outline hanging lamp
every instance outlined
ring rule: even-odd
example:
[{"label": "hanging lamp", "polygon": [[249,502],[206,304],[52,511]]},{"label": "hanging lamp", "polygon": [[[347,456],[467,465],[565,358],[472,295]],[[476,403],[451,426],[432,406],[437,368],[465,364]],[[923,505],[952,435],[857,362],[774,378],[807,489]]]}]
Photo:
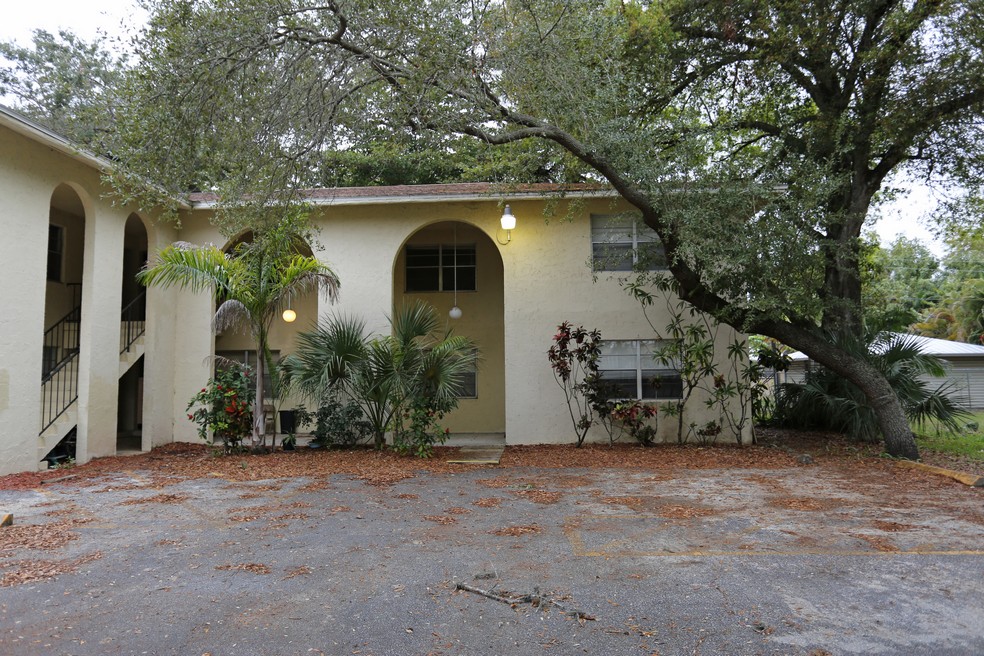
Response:
[{"label": "hanging lamp", "polygon": [[454,303],[449,312],[449,317],[454,320],[460,319],[463,313],[457,302],[457,223],[455,222],[453,226],[453,281]]}]

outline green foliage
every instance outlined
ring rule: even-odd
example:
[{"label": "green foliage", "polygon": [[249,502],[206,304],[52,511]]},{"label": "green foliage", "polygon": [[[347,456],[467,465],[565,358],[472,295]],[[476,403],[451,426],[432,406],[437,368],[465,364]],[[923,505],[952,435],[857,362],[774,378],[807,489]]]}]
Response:
[{"label": "green foliage", "polygon": [[865,259],[867,272],[862,289],[865,325],[869,332],[875,333],[883,331],[904,332],[917,320],[920,314],[939,303],[942,273],[939,261],[923,244],[916,240],[899,237],[885,250],[875,243],[868,245]]},{"label": "green foliage", "polygon": [[300,334],[296,352],[286,357],[283,366],[285,384],[310,399],[317,401],[327,398],[336,391],[341,391],[359,405],[372,428],[375,446],[380,449],[385,445],[385,433],[391,429],[402,450],[426,457],[434,444],[442,441],[442,435],[428,419],[437,417],[436,421],[456,407],[462,388],[463,375],[474,366],[478,355],[473,341],[442,329],[440,318],[434,308],[418,300],[401,308],[391,320],[392,335],[367,337],[362,320],[334,316],[315,331]]},{"label": "green foliage", "polygon": [[452,409],[447,403],[441,404],[432,398],[413,398],[406,403],[397,417],[396,429],[394,433],[394,449],[399,453],[424,458],[431,457],[434,445],[444,443],[450,431],[441,428],[440,423],[447,409]]},{"label": "green foliage", "polygon": [[937,302],[923,311],[918,320],[912,327],[914,331],[927,336],[958,341],[984,344],[984,234],[967,230],[947,238],[948,252],[943,261],[943,272],[939,285],[939,297]]},{"label": "green foliage", "polygon": [[[917,342],[908,335],[881,333],[870,341],[838,339],[840,347],[870,362],[892,385],[910,422],[920,426],[930,422],[951,431],[958,431],[968,412],[950,397],[952,389],[948,382],[933,388],[919,377],[923,375],[940,377],[946,373],[943,362],[934,356],[923,354]],[[786,383],[781,388],[775,414],[776,424],[805,429],[820,429],[841,432],[862,441],[873,442],[879,438],[878,422],[865,396],[856,385],[824,367],[820,366],[807,373],[805,383]]]},{"label": "green foliage", "polygon": [[960,431],[954,432],[949,429],[935,425],[931,422],[922,424],[914,427],[921,447],[935,451],[968,457],[984,462],[984,412],[977,412],[962,419]]},{"label": "green foliage", "polygon": [[[576,327],[565,320],[558,328],[552,339],[553,343],[548,350],[547,355],[556,382],[563,392],[575,432],[577,447],[581,447],[593,423],[596,410],[600,408],[604,417],[608,417],[607,396],[601,391],[599,369],[601,335],[599,330],[589,331],[582,326]],[[610,428],[610,423],[606,423],[611,441],[615,440]]]},{"label": "green foliage", "polygon": [[302,409],[298,418],[298,425],[313,424],[314,441],[322,447],[350,448],[368,441],[373,437],[372,426],[367,420],[357,401],[344,397],[339,389],[333,387],[326,397],[322,399],[316,411],[312,413]]},{"label": "green foliage", "polygon": [[198,425],[198,434],[204,440],[208,440],[211,432],[213,442],[221,442],[226,453],[238,452],[241,448],[242,440],[250,435],[252,428],[252,404],[250,400],[250,390],[253,379],[251,370],[243,364],[220,369],[189,402],[185,410],[189,412],[187,418]]},{"label": "green foliage", "polygon": [[658,409],[656,405],[636,400],[625,400],[621,401],[609,402],[611,421],[617,425],[620,431],[628,432],[631,437],[644,446],[652,446],[658,434]]},{"label": "green foliage", "polygon": [[[715,357],[715,343],[719,323],[677,296],[675,281],[662,273],[640,272],[635,277],[624,282],[625,290],[641,304],[646,319],[661,345],[654,353],[654,361],[675,370],[681,378],[682,390],[680,398],[663,404],[664,414],[677,417],[677,441],[681,444],[685,441],[684,424],[684,410],[694,392],[711,379],[724,381],[724,377],[719,377]],[[670,317],[665,325],[656,327],[648,311],[658,302],[663,305],[661,315]],[[719,398],[736,391],[736,386],[725,387],[715,386]],[[741,443],[740,431],[735,438]]]},{"label": "green foliage", "polygon": [[32,34],[32,45],[24,48],[13,42],[0,42],[0,58],[7,59],[6,63],[0,63],[0,96],[6,95],[13,98],[15,108],[65,136],[102,154],[106,135],[114,129],[115,111],[119,101],[116,92],[127,65],[126,57],[117,56],[110,51],[105,37],[98,37],[89,43],[65,28],[54,34],[36,28]]},{"label": "green foliage", "polygon": [[312,256],[297,254],[300,237],[298,222],[303,218],[289,213],[278,221],[257,229],[252,242],[241,242],[229,254],[212,245],[196,246],[181,242],[166,247],[158,253],[156,262],[142,270],[137,276],[137,281],[145,286],[177,287],[199,292],[211,292],[219,303],[213,323],[215,330],[247,329],[257,343],[256,397],[254,402],[253,447],[265,440],[263,402],[265,394],[263,379],[264,369],[276,373],[268,341],[271,322],[296,296],[312,291],[325,290],[332,300],[336,297],[339,284],[338,278],[332,270]]},{"label": "green foliage", "polygon": [[[981,172],[984,63],[977,1],[923,2],[780,2],[773,0],[673,1],[538,0],[484,3],[351,0],[317,5],[259,0],[149,0],[152,18],[142,43],[142,67],[129,78],[118,153],[128,168],[117,175],[125,197],[162,202],[144,183],[151,179],[172,195],[215,186],[225,198],[278,199],[319,168],[324,153],[378,140],[380,125],[401,136],[408,131],[431,135],[440,144],[464,134],[497,146],[535,138],[561,149],[635,206],[661,239],[682,296],[704,312],[743,331],[771,335],[825,363],[842,362],[841,371],[875,397],[886,392],[884,379],[860,379],[871,372],[861,360],[847,361],[827,335],[861,333],[861,233],[877,194],[890,175],[907,169],[931,178],[960,174],[969,179]],[[899,456],[916,454],[910,435],[886,435],[887,447]],[[885,425],[901,424],[898,403],[879,404]]]}]

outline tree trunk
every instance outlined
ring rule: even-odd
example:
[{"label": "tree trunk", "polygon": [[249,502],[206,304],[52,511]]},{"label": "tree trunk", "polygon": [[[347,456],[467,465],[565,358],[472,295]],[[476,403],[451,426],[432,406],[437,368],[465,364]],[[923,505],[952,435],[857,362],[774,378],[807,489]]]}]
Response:
[{"label": "tree trunk", "polygon": [[253,419],[253,427],[252,444],[251,446],[255,448],[259,446],[265,427],[264,397],[263,380],[264,368],[263,357],[260,351],[258,351],[256,362],[256,369],[255,373],[256,377]]},{"label": "tree trunk", "polygon": [[771,321],[749,327],[754,331],[773,337],[799,350],[829,369],[839,374],[857,386],[865,396],[877,419],[885,444],[885,452],[894,457],[918,461],[919,453],[910,425],[896,393],[882,373],[866,361],[839,348],[828,340],[808,330],[787,323]]}]

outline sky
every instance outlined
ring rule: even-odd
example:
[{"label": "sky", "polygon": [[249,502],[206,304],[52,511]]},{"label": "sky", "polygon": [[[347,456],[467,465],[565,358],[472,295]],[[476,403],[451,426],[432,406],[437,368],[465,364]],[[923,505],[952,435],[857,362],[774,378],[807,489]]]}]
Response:
[{"label": "sky", "polygon": [[[79,0],[0,0],[0,40],[17,42],[25,46],[30,44],[32,31],[39,28],[54,32],[61,28],[69,28],[78,35],[90,40],[102,31],[111,36],[120,36],[143,23],[147,15],[137,4],[136,0],[98,0],[94,2],[83,2]],[[883,244],[887,245],[899,236],[919,239],[938,255],[942,255],[944,249],[941,243],[935,241],[923,218],[937,204],[930,189],[916,185],[908,185],[910,190],[908,194],[881,209],[881,216],[873,225]]]}]

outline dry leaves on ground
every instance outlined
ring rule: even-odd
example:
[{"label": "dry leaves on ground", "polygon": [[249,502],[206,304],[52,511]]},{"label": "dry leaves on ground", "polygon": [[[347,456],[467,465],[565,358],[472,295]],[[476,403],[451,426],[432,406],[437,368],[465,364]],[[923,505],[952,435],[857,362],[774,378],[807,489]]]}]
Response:
[{"label": "dry leaves on ground", "polygon": [[284,576],[282,580],[292,579],[298,576],[305,576],[311,574],[313,570],[310,567],[301,565],[293,568],[287,571],[286,575]]},{"label": "dry leaves on ground", "polygon": [[82,565],[101,559],[103,555],[100,550],[74,559],[57,561],[49,560],[25,560],[4,564],[5,568],[14,567],[12,571],[6,572],[0,580],[0,587],[7,587],[54,578],[62,574],[74,573]]},{"label": "dry leaves on ground", "polygon": [[71,541],[79,538],[78,534],[71,529],[91,521],[91,519],[77,519],[44,524],[26,525],[16,525],[0,528],[0,554],[17,550],[53,550],[63,547]]},{"label": "dry leaves on ground", "polygon": [[553,504],[559,502],[562,496],[561,493],[542,490],[519,490],[512,493],[535,503],[542,504]]},{"label": "dry leaves on ground", "polygon": [[456,523],[456,519],[454,517],[447,515],[430,515],[426,516],[423,516],[423,520],[432,522],[443,525],[450,525]]},{"label": "dry leaves on ground", "polygon": [[658,509],[658,514],[662,517],[670,519],[686,519],[711,515],[717,513],[714,509],[684,505],[668,505]]},{"label": "dry leaves on ground", "polygon": [[524,525],[511,526],[489,531],[489,534],[500,536],[507,536],[516,537],[529,534],[539,533],[542,529],[536,524]]},{"label": "dry leaves on ground", "polygon": [[217,566],[213,569],[224,571],[246,571],[254,574],[265,575],[270,574],[271,570],[267,565],[256,563],[242,563],[238,564],[226,564]]},{"label": "dry leaves on ground", "polygon": [[773,497],[769,499],[769,504],[774,507],[792,510],[807,511],[825,511],[843,505],[845,500],[829,498],[803,497],[784,496],[782,497]]},{"label": "dry leaves on ground", "polygon": [[185,495],[175,494],[160,494],[149,497],[134,499],[122,502],[118,505],[127,506],[145,504],[178,504],[184,502],[189,498]]},{"label": "dry leaves on ground", "polygon": [[497,507],[502,503],[502,499],[498,497],[486,497],[476,500],[471,504],[483,508],[492,508]]}]

